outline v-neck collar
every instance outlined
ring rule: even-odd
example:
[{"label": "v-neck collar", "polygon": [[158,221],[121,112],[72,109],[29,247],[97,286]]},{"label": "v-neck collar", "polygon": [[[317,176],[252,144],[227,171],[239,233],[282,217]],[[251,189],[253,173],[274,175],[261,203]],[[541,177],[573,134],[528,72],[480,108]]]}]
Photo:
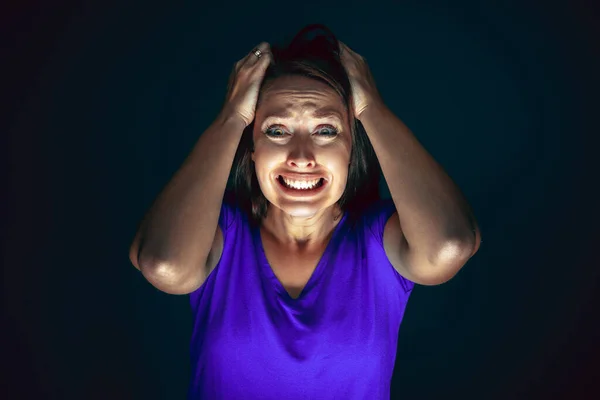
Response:
[{"label": "v-neck collar", "polygon": [[344,212],[339,222],[336,226],[326,247],[315,269],[300,294],[297,298],[292,298],[283,285],[278,279],[268,261],[264,248],[259,225],[252,226],[252,235],[256,246],[259,259],[260,268],[267,278],[273,283],[273,287],[278,294],[284,297],[287,302],[298,302],[303,300],[307,294],[315,285],[325,268],[334,244],[340,242],[337,238],[345,222],[348,212]]}]

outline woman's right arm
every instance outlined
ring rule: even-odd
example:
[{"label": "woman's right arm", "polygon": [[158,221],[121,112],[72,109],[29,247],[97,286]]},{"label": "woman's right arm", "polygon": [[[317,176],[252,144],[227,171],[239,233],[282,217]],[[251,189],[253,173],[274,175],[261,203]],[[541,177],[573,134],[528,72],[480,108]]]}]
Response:
[{"label": "woman's right arm", "polygon": [[187,294],[200,287],[206,278],[207,271],[205,267],[214,239],[227,182],[237,148],[246,124],[237,114],[224,111],[199,138],[192,151],[179,169],[157,198],[144,218],[132,243],[129,256],[132,263],[154,287],[164,292],[172,294]]},{"label": "woman's right arm", "polygon": [[186,160],[157,198],[140,225],[130,249],[130,260],[151,284],[160,290],[172,294],[188,294],[200,287],[209,273],[207,265],[213,243],[219,243],[217,230],[221,207],[232,163],[244,130],[253,121],[261,84],[266,70],[272,60],[269,43],[263,42],[257,46],[263,54],[258,58],[252,51],[235,64],[230,76],[224,107],[216,120],[200,137]]}]

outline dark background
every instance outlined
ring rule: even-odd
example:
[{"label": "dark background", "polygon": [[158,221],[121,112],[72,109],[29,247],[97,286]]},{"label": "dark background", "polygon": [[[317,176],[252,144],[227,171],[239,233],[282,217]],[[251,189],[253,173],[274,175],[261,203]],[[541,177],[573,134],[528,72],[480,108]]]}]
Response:
[{"label": "dark background", "polygon": [[2,7],[2,73],[4,162],[10,178],[2,196],[4,210],[2,358],[2,399],[184,399],[187,391],[192,318],[187,297],[164,294],[148,284],[128,260],[128,250],[140,219],[221,108],[231,67],[261,41],[283,42],[308,23],[323,23],[354,50],[366,58],[384,99],[462,189],[474,209],[483,237],[482,247],[454,279],[438,287],[415,286],[401,327],[392,390],[392,399],[590,399],[600,395],[600,352],[597,305],[599,285],[597,188],[599,180],[593,141],[598,135],[599,12],[593,1],[533,2],[529,1],[267,2],[188,2],[24,2]]}]

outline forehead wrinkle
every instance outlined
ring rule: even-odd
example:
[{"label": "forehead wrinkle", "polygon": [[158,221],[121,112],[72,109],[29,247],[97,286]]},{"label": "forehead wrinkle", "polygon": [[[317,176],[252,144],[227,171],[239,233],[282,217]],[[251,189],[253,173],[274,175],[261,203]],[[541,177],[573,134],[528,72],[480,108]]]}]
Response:
[{"label": "forehead wrinkle", "polygon": [[[314,110],[311,114],[312,117],[318,119],[325,119],[333,117],[343,120],[342,115],[339,111],[337,107],[331,106],[327,106],[316,108],[316,104],[312,103],[306,103],[302,108],[303,111],[307,108],[314,108]],[[267,118],[292,119],[295,113],[294,113],[287,108],[278,108],[273,111],[268,113],[266,117]]]}]

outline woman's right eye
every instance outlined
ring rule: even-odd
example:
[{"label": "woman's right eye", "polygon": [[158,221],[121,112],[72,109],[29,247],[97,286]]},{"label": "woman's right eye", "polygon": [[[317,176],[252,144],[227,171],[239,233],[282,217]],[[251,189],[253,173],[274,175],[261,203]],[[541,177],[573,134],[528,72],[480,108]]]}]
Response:
[{"label": "woman's right eye", "polygon": [[270,125],[265,129],[264,133],[268,136],[274,137],[277,138],[282,137],[285,133],[282,128],[278,125]]}]

